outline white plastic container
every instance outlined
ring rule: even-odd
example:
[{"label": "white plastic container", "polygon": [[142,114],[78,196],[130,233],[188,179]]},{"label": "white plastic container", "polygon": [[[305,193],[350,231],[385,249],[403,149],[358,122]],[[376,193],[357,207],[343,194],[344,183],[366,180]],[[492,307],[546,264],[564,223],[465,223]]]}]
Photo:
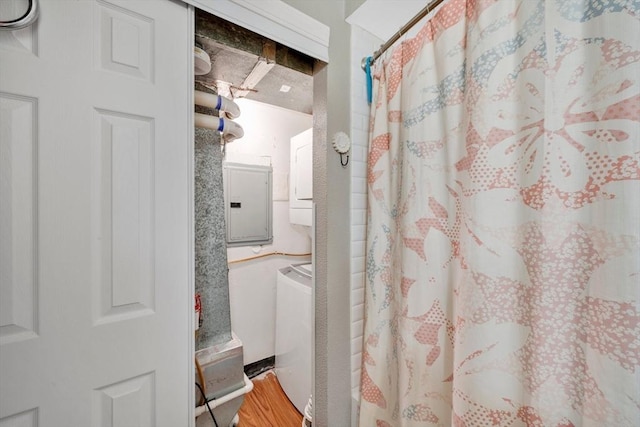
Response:
[{"label": "white plastic container", "polygon": [[[204,378],[205,387],[208,403],[215,417],[219,427],[228,427],[237,425],[237,413],[243,403],[245,394],[253,390],[253,383],[244,373],[242,341],[232,332],[232,339],[228,342],[203,349],[196,352],[196,358],[201,367]],[[199,406],[195,409],[196,427],[215,427],[206,404]],[[202,394],[196,386],[196,402],[200,402]],[[200,384],[197,374],[196,381]]]}]

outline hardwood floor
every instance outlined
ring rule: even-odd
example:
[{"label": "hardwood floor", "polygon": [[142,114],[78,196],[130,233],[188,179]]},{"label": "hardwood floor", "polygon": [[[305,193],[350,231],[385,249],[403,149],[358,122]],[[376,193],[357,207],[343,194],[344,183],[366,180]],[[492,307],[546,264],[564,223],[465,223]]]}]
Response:
[{"label": "hardwood floor", "polygon": [[275,375],[271,371],[262,379],[253,379],[254,387],[252,391],[245,396],[244,402],[240,409],[239,414],[240,421],[237,427],[300,427],[302,422],[302,416],[288,399],[281,387]]}]

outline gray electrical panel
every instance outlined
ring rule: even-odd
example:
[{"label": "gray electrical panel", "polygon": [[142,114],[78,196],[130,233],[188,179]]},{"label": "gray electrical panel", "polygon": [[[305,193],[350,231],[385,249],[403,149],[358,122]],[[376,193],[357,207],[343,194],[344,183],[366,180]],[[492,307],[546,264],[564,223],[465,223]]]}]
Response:
[{"label": "gray electrical panel", "polygon": [[227,234],[227,246],[250,246],[268,244],[273,243],[272,222],[272,168],[268,166],[251,165],[234,163],[225,163],[223,167],[224,173],[224,183],[225,215]]}]

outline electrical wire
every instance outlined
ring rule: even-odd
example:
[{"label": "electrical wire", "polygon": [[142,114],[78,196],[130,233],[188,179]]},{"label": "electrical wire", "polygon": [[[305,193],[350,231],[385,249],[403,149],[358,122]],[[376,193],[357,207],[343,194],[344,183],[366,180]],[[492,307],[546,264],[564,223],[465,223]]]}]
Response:
[{"label": "electrical wire", "polygon": [[205,404],[212,418],[215,425],[215,427],[219,427],[219,426],[207,399],[203,389],[200,385],[200,384],[196,382],[195,384],[198,388],[202,394],[203,397],[205,401]]},{"label": "electrical wire", "polygon": [[301,254],[281,252],[272,252],[250,257],[229,261],[228,260],[228,264],[232,264],[244,262],[265,257],[278,255],[285,256],[296,257],[311,256],[311,253],[301,253]]}]

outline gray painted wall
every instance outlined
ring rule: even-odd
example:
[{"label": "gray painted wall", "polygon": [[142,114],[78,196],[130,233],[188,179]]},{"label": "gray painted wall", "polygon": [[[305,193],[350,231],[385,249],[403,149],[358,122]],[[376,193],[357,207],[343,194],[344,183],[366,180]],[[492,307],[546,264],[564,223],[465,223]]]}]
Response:
[{"label": "gray painted wall", "polygon": [[315,351],[314,426],[322,427],[326,426],[337,427],[350,425],[351,409],[350,380],[350,313],[349,295],[350,261],[350,179],[349,166],[343,168],[340,164],[340,157],[331,147],[331,139],[336,132],[342,131],[349,134],[350,126],[350,27],[344,19],[364,1],[360,0],[311,1],[307,0],[283,0],[288,4],[330,27],[329,64],[324,67],[319,67],[314,76],[314,200],[316,207],[316,239],[314,243],[315,293]]}]

